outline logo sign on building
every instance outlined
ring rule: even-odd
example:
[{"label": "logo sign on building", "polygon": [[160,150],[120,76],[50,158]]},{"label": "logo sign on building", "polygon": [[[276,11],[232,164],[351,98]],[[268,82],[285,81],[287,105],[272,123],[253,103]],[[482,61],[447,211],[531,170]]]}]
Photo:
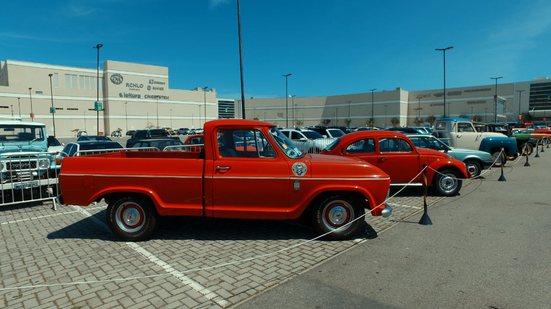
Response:
[{"label": "logo sign on building", "polygon": [[110,79],[113,84],[120,85],[123,81],[123,76],[120,74],[116,73],[111,75]]}]

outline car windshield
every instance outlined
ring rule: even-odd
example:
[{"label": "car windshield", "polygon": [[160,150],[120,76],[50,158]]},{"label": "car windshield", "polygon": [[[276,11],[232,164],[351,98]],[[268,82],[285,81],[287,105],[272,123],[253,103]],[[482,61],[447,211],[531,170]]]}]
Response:
[{"label": "car windshield", "polygon": [[0,142],[4,143],[8,143],[27,142],[31,142],[39,140],[41,141],[45,138],[42,131],[41,127],[37,126],[13,125],[2,125],[0,128]]},{"label": "car windshield", "polygon": [[329,151],[333,150],[340,142],[340,138],[338,138],[336,139],[325,148],[324,150]]},{"label": "car windshield", "polygon": [[410,136],[411,141],[413,142],[416,147],[427,148],[437,150],[449,150],[449,147],[443,142],[435,137],[418,137]]},{"label": "car windshield", "polygon": [[339,137],[345,135],[345,134],[342,130],[338,129],[328,129],[329,133],[330,132],[332,137]]},{"label": "car windshield", "polygon": [[276,128],[272,128],[271,127],[270,132],[273,138],[276,142],[280,148],[285,154],[288,158],[295,159],[300,158],[304,156],[304,153],[297,148],[287,137]]},{"label": "car windshield", "polygon": [[314,140],[315,139],[319,139],[324,137],[319,133],[314,131],[301,131],[306,137],[306,138]]}]

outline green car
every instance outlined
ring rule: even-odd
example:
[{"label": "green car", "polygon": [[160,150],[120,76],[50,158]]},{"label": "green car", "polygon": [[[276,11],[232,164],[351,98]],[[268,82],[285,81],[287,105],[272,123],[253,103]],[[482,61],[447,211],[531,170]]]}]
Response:
[{"label": "green car", "polygon": [[448,153],[452,157],[465,163],[472,177],[476,177],[480,175],[482,170],[491,166],[493,162],[490,153],[482,151],[468,149],[456,148],[449,146],[439,139],[432,135],[420,134],[407,134],[408,138],[413,142],[416,147],[428,148]]}]

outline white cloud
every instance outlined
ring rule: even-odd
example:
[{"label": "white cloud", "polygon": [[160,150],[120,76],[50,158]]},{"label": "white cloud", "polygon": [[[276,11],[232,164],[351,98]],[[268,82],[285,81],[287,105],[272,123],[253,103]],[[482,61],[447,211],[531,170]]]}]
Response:
[{"label": "white cloud", "polygon": [[225,5],[229,3],[229,0],[209,0],[209,6],[211,9],[217,7],[221,5]]}]

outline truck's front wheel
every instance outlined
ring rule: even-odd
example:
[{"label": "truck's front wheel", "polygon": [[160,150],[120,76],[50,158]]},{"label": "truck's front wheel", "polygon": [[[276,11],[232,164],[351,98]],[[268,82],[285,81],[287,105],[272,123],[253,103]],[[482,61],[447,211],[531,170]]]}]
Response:
[{"label": "truck's front wheel", "polygon": [[333,195],[324,199],[318,204],[314,208],[312,220],[313,226],[320,234],[324,234],[329,233],[324,238],[339,240],[348,239],[357,232],[364,220],[362,219],[355,220],[364,215],[365,211],[356,198],[340,195]]},{"label": "truck's front wheel", "polygon": [[157,225],[157,216],[150,201],[144,197],[124,196],[112,201],[107,208],[107,221],[109,226],[113,232],[123,239],[129,241],[141,241],[146,240],[151,236]]}]

